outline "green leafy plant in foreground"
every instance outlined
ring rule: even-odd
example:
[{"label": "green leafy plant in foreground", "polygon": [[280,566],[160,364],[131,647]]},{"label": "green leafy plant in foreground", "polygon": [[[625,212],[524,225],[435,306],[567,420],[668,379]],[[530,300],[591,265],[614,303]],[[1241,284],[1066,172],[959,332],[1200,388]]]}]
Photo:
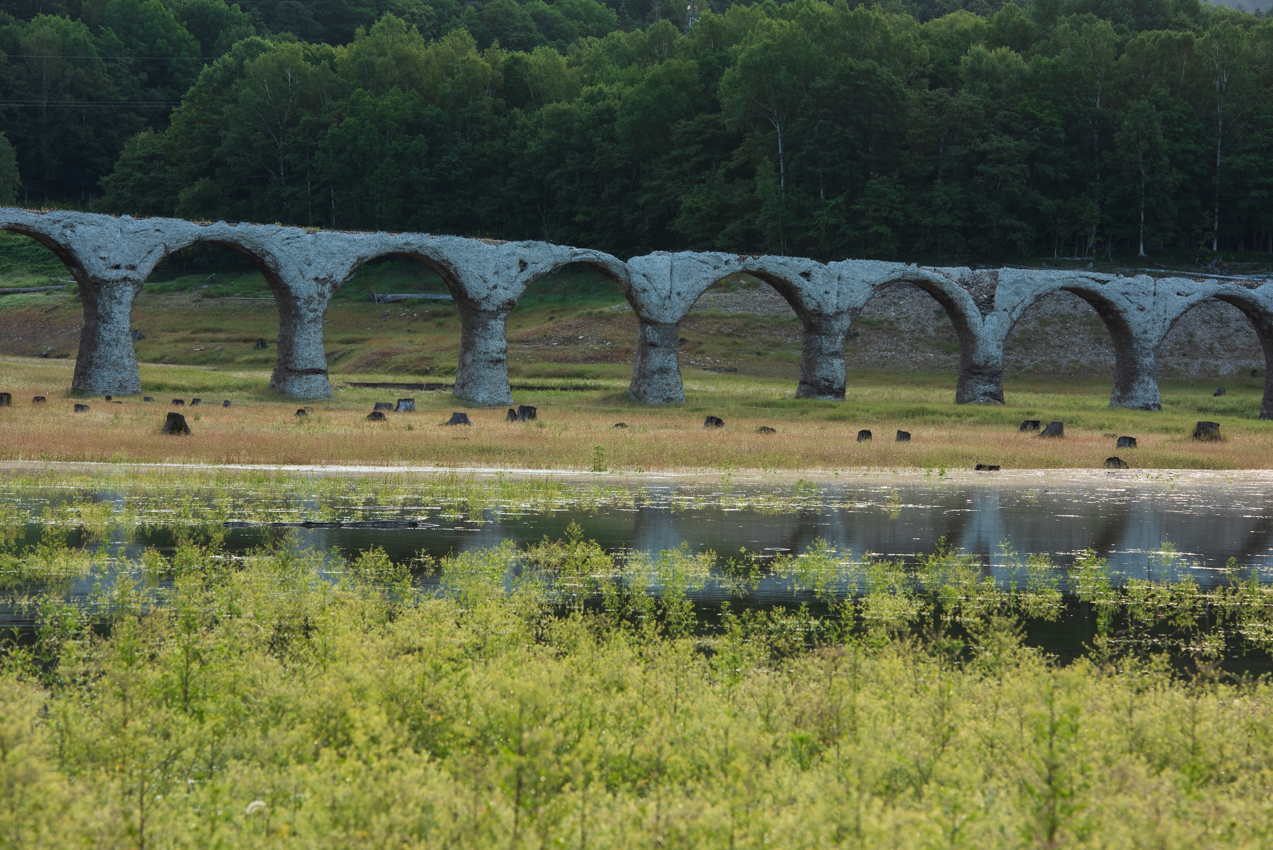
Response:
[{"label": "green leafy plant in foreground", "polygon": [[[1273,692],[1267,680],[1220,673],[1230,657],[1268,658],[1273,589],[1239,570],[1215,590],[1162,581],[1119,584],[1099,558],[1084,558],[1068,598],[1043,563],[1009,559],[1015,578],[1004,586],[987,581],[973,560],[942,547],[913,567],[880,560],[852,561],[826,544],[763,565],[736,559],[734,592],[749,594],[766,575],[811,593],[799,608],[705,609],[692,600],[711,580],[712,559],[681,549],[616,558],[572,526],[564,539],[396,565],[374,548],[349,561],[298,549],[292,539],[241,558],[225,555],[218,541],[187,539],[170,558],[154,552],[120,565],[114,581],[80,605],[50,595],[19,605],[37,624],[6,642],[0,662],[0,838],[4,846],[384,846],[529,847],[782,846],[944,846],[1261,846],[1269,841]],[[1089,651],[1063,664],[1026,640],[1036,623],[1060,623],[1075,606],[1090,608],[1096,623]],[[31,563],[55,577],[71,551],[50,535]]]}]

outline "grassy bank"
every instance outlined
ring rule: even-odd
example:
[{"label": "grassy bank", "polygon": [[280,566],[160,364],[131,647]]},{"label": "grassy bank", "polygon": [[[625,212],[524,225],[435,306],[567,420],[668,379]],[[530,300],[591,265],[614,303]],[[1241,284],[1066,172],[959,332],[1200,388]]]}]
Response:
[{"label": "grassy bank", "polygon": [[[22,602],[38,625],[0,648],[0,834],[12,846],[289,847],[408,846],[493,847],[1259,847],[1270,841],[1273,691],[1267,680],[1225,674],[1233,661],[1268,658],[1269,587],[1237,570],[1226,585],[1204,593],[1190,583],[1135,582],[1117,589],[1100,559],[1090,558],[1061,586],[1042,563],[1021,564],[1019,583],[998,588],[964,557],[939,552],[911,571],[889,562],[848,563],[822,545],[767,567],[818,598],[817,607],[703,613],[688,598],[706,578],[705,561],[680,550],[613,558],[581,534],[519,550],[507,545],[436,562],[394,564],[373,548],[350,562],[284,545],[237,559],[220,553],[216,537],[189,530],[171,558],[155,552],[110,564],[117,577],[82,607],[61,602],[56,588],[106,566],[62,544],[69,527],[53,521],[38,547],[0,552],[0,573],[53,582],[54,591]],[[1058,661],[1034,639],[1048,629],[1079,629],[1091,638],[1081,655]],[[833,591],[847,579],[864,590],[847,598]],[[755,575],[743,567],[736,580],[743,590]]]},{"label": "grassy bank", "polygon": [[[845,403],[796,400],[787,381],[702,371],[686,373],[687,404],[664,409],[637,405],[626,396],[627,368],[615,365],[545,366],[513,381],[543,382],[563,389],[516,391],[517,402],[539,407],[537,423],[506,424],[503,410],[469,410],[445,392],[358,388],[339,383],[335,400],[303,403],[310,415],[297,418],[299,403],[271,395],[266,371],[226,371],[198,367],[142,365],[141,378],[155,404],[131,396],[118,404],[86,398],[90,411],[74,415],[68,392],[72,362],[4,357],[0,362],[0,386],[14,394],[15,406],[0,409],[0,458],[106,462],[347,463],[476,466],[612,471],[771,469],[832,471],[849,468],[968,468],[981,462],[1010,468],[1098,468],[1115,453],[1133,468],[1263,469],[1273,466],[1273,424],[1257,420],[1262,379],[1237,378],[1226,397],[1213,398],[1210,383],[1165,381],[1163,413],[1109,409],[1104,381],[1015,380],[1007,383],[1008,404],[999,408],[954,405],[954,375],[909,373],[855,374]],[[203,407],[184,407],[193,435],[170,439],[159,434],[170,399],[202,397]],[[374,401],[416,398],[416,414],[390,414],[387,423],[365,421]],[[1067,437],[1049,441],[1016,430],[1022,419],[1063,420]],[[1190,439],[1196,420],[1220,421],[1225,441],[1201,444]],[[446,427],[442,424],[454,410],[466,410],[473,427]],[[1116,451],[1110,434],[1136,436],[1139,448]],[[725,418],[724,429],[703,429],[707,414]],[[395,381],[401,376],[371,374],[356,379]],[[911,432],[911,443],[893,442],[898,429]],[[36,393],[50,397],[46,406],[30,403]],[[861,429],[872,431],[871,442],[856,441]],[[756,433],[764,425],[777,433]]]}]

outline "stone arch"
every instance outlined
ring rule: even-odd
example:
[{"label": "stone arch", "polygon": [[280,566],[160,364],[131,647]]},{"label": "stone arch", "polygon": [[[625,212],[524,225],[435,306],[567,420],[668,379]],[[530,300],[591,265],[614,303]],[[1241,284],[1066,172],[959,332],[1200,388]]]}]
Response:
[{"label": "stone arch", "polygon": [[[526,309],[528,295],[536,284],[571,269],[585,269],[594,273],[612,285],[632,310],[632,316],[640,323],[641,307],[633,294],[627,264],[615,257],[600,251],[572,248],[568,248],[568,253],[559,257],[550,265],[535,273],[526,280],[525,286],[519,294],[516,306],[509,316],[509,321],[519,321],[523,318],[517,311]],[[633,379],[628,390],[640,399],[641,334],[638,326],[636,345],[632,347],[633,369]]]},{"label": "stone arch", "polygon": [[513,403],[507,368],[507,317],[532,281],[572,261],[574,249],[534,242],[506,242],[413,234],[350,234],[349,257],[340,277],[330,286],[333,292],[358,266],[389,254],[400,254],[423,263],[439,274],[458,307],[461,321],[461,348],[453,394],[457,397],[477,406],[501,406]]},{"label": "stone arch", "polygon": [[60,260],[77,283],[87,282],[88,273],[75,252],[40,230],[14,222],[10,222],[0,219],[0,231],[10,232],[30,238],[49,250]]},{"label": "stone arch", "polygon": [[0,229],[25,235],[48,247],[67,267],[79,288],[84,314],[71,391],[85,394],[112,393],[121,395],[136,394],[141,389],[130,331],[132,306],[144,278],[164,256],[160,226],[126,216],[116,218],[88,213],[56,211],[37,212],[19,209],[0,209]]},{"label": "stone arch", "polygon": [[1269,284],[1253,289],[1232,283],[1226,283],[1217,286],[1209,299],[1205,298],[1192,299],[1170,319],[1157,345],[1161,346],[1172,329],[1192,310],[1208,301],[1217,301],[1226,303],[1238,309],[1250,323],[1260,342],[1265,364],[1265,383],[1259,418],[1263,420],[1273,420],[1273,374],[1269,373],[1273,365],[1273,285]]},{"label": "stone arch", "polygon": [[[982,307],[969,292],[967,276],[980,274],[969,270],[935,270],[908,266],[899,268],[867,282],[859,298],[860,302],[853,314],[854,319],[868,303],[879,295],[885,288],[899,284],[908,284],[926,293],[936,301],[953,325],[959,345],[960,357],[955,401],[959,404],[1003,404],[1002,373],[1002,344],[987,330]],[[992,303],[986,303],[985,308],[993,307]]]},{"label": "stone arch", "polygon": [[203,244],[220,246],[243,256],[261,274],[273,296],[278,315],[275,366],[270,379],[270,387],[276,391],[295,398],[330,398],[332,394],[323,341],[322,324],[327,304],[336,287],[320,292],[305,286],[307,281],[294,280],[286,272],[287,266],[258,240],[239,238],[244,228],[253,229],[260,226],[234,226],[219,222],[212,225],[194,225],[191,230],[164,246],[165,257],[194,246]]},{"label": "stone arch", "polygon": [[[1002,345],[1025,312],[1047,296],[1059,291],[1067,292],[1080,298],[1092,307],[1110,334],[1115,356],[1114,377],[1110,406],[1155,411],[1161,410],[1161,399],[1157,382],[1156,352],[1159,340],[1153,337],[1153,311],[1140,304],[1147,317],[1139,319],[1131,312],[1137,297],[1136,289],[1145,282],[1140,278],[1117,278],[1106,276],[1041,275],[1009,308],[1000,343]],[[1153,291],[1138,294],[1152,306]]]}]

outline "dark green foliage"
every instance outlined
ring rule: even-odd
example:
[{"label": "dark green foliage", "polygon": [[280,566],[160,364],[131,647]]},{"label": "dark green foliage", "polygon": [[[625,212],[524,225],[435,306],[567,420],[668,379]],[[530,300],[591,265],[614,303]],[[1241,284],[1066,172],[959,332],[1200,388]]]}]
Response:
[{"label": "dark green foliage", "polygon": [[[440,0],[239,0],[88,0],[64,3],[0,0],[0,74],[0,85],[22,104],[0,104],[0,117],[17,152],[25,203],[93,204],[100,179],[109,211],[359,229],[406,229],[588,245],[621,254],[689,248],[842,257],[921,257],[966,262],[1044,255],[1095,259],[1109,255],[1268,250],[1273,246],[1273,22],[1191,0],[1037,0],[1026,7],[983,0],[851,6],[804,0],[778,5],[714,5],[688,34],[682,31],[679,7],[583,0],[494,0],[469,4]],[[177,101],[178,110],[68,106],[79,101]]]},{"label": "dark green foliage", "polygon": [[0,204],[11,204],[16,201],[18,189],[20,185],[20,178],[17,166],[16,153],[4,134],[0,132]]}]

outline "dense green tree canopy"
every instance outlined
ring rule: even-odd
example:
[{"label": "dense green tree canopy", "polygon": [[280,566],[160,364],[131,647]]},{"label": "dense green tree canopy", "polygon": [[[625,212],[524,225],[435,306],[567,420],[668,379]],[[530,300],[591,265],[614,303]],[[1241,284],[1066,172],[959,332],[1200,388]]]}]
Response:
[{"label": "dense green tree canopy", "polygon": [[15,151],[4,134],[0,132],[0,204],[11,204],[16,201],[20,180]]},{"label": "dense green tree canopy", "polygon": [[104,188],[106,208],[120,212],[267,221],[340,228],[409,229],[576,243],[628,254],[653,249],[702,248],[833,257],[918,255],[987,260],[1035,252],[1093,257],[1108,251],[1273,249],[1273,21],[1192,0],[1035,0],[1026,7],[983,0],[858,4],[812,0],[744,5],[716,4],[686,33],[681,6],[590,0],[319,0],[302,4],[289,0],[0,0],[0,116],[16,149],[26,202],[92,203]]}]

